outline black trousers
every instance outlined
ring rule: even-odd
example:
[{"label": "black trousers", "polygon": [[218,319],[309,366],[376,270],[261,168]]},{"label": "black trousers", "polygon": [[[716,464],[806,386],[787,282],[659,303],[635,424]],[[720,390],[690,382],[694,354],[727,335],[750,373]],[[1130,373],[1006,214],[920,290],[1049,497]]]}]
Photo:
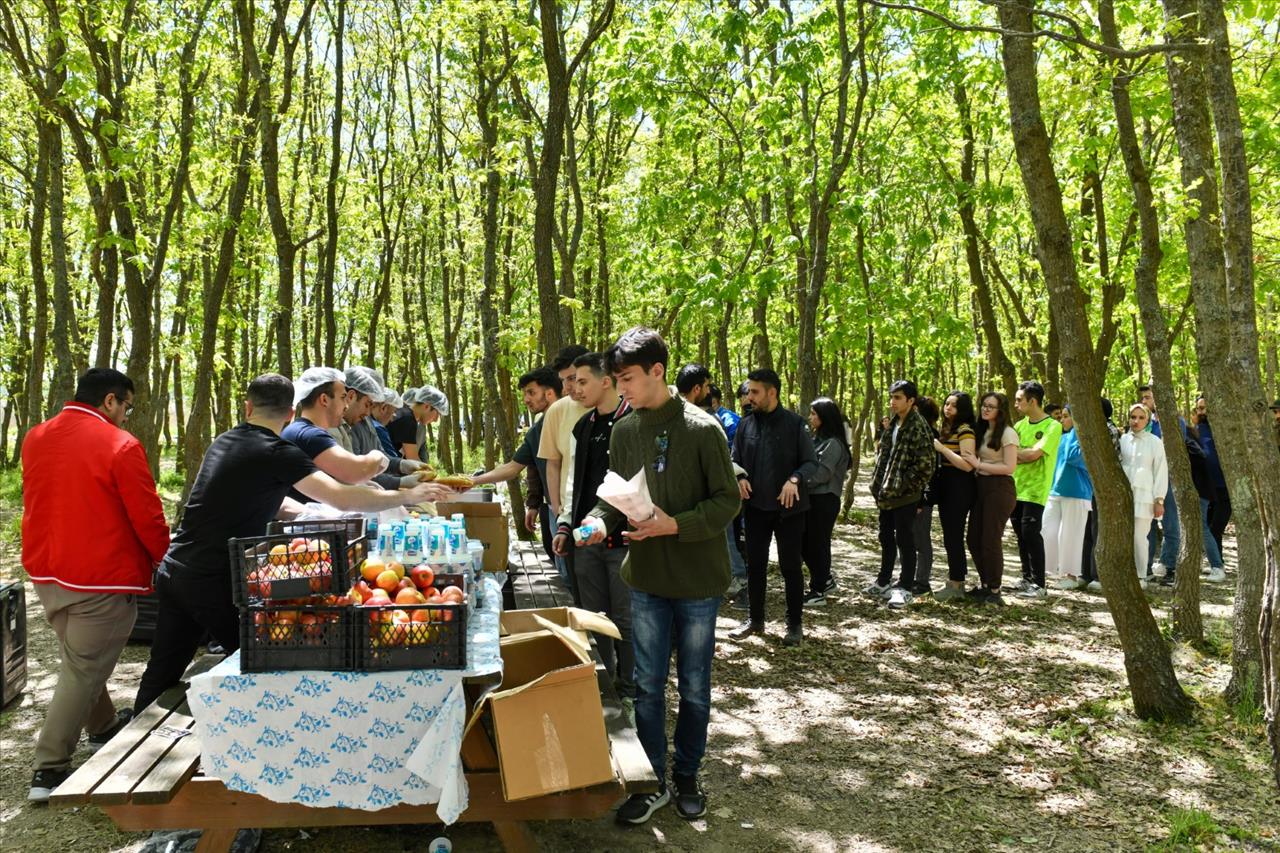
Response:
[{"label": "black trousers", "polygon": [[1098,580],[1095,549],[1097,533],[1097,502],[1095,496],[1086,524],[1082,548],[1081,574],[1084,581],[1091,582]]},{"label": "black trousers", "polygon": [[810,506],[805,523],[802,552],[803,561],[808,566],[810,577],[810,592],[821,594],[831,579],[831,547],[832,533],[840,510],[840,496],[833,494],[810,495]]},{"label": "black trousers", "polygon": [[162,563],[156,575],[157,621],[149,661],[142,677],[134,705],[134,713],[138,714],[166,690],[180,683],[181,677],[207,632],[228,654],[239,649],[239,613],[232,600],[230,575],[224,569],[223,576],[217,579],[193,577],[186,572],[175,578],[167,564]]},{"label": "black trousers", "polygon": [[806,518],[806,513],[795,513],[784,516],[781,511],[766,511],[747,505],[743,510],[747,541],[749,616],[752,622],[763,622],[765,618],[765,597],[770,543],[776,538],[780,570],[784,581],[788,627],[801,625],[804,593],[804,581],[802,567],[802,552]]},{"label": "black trousers", "polygon": [[966,527],[976,496],[976,478],[972,472],[965,472],[948,465],[942,467],[938,476],[937,487],[938,511],[943,531],[944,546],[947,556],[949,581],[963,582],[967,574],[967,556],[965,546]]},{"label": "black trousers", "polygon": [[1208,526],[1211,533],[1218,545],[1220,554],[1223,550],[1223,536],[1232,514],[1232,506],[1228,490],[1224,487],[1215,487],[1215,495],[1209,506]]},{"label": "black trousers", "polygon": [[879,510],[879,539],[882,553],[881,566],[876,583],[883,587],[890,583],[895,562],[901,557],[901,572],[897,585],[905,589],[910,589],[914,582],[917,558],[914,531],[917,503],[913,501],[905,506]]},{"label": "black trousers", "polygon": [[1045,557],[1043,540],[1041,530],[1044,505],[1018,500],[1015,505],[1011,520],[1018,546],[1023,578],[1039,587],[1043,588],[1045,583]]}]

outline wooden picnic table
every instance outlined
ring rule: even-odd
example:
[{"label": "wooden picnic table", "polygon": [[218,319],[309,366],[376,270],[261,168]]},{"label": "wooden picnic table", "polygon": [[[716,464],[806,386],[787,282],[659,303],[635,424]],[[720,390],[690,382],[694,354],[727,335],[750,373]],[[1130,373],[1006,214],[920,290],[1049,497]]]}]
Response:
[{"label": "wooden picnic table", "polygon": [[[186,684],[168,691],[147,708],[55,790],[50,800],[51,807],[98,805],[120,829],[129,831],[203,829],[197,848],[198,853],[227,851],[242,828],[314,827],[397,824],[440,824],[434,805],[400,805],[376,811],[278,803],[259,796],[228,790],[222,782],[201,773],[199,740],[194,733],[173,739],[170,729],[190,730],[195,725],[185,698]],[[514,802],[504,801],[496,754],[480,726],[472,729],[461,747],[470,805],[458,820],[465,822],[491,822],[506,851],[536,851],[538,845],[526,822],[553,819],[591,819],[603,816],[626,795],[657,790],[657,778],[596,654],[598,675],[615,778],[611,783]],[[519,542],[513,552],[512,581],[518,608],[565,606],[572,603],[555,570],[535,545]],[[205,655],[197,659],[183,676],[186,680],[213,667],[222,656]]]}]

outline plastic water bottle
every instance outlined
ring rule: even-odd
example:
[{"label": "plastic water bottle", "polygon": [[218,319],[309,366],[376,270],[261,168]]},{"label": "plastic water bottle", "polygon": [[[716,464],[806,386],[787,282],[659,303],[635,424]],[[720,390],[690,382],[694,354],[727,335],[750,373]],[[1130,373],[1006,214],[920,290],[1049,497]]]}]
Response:
[{"label": "plastic water bottle", "polygon": [[427,536],[427,548],[429,556],[433,561],[442,559],[445,555],[446,550],[444,530],[442,525],[438,521],[434,520],[428,525]]},{"label": "plastic water bottle", "polygon": [[404,547],[404,562],[415,565],[421,561],[422,555],[422,534],[419,519],[412,518],[405,524]]},{"label": "plastic water bottle", "polygon": [[466,518],[464,514],[459,512],[460,513],[453,513],[450,519],[453,524],[463,531],[464,535],[466,531]]},{"label": "plastic water bottle", "polygon": [[377,542],[378,526],[376,513],[370,513],[365,515],[365,524],[366,540],[369,546],[373,548],[376,554],[377,548]]},{"label": "plastic water bottle", "polygon": [[375,552],[385,557],[390,557],[394,549],[394,526],[390,522],[377,527],[378,534],[376,544]]},{"label": "plastic water bottle", "polygon": [[450,839],[443,837],[437,837],[431,841],[428,849],[430,853],[452,853],[453,848]]},{"label": "plastic water bottle", "polygon": [[403,562],[405,549],[405,526],[403,522],[397,521],[393,523],[393,552],[397,561]]}]

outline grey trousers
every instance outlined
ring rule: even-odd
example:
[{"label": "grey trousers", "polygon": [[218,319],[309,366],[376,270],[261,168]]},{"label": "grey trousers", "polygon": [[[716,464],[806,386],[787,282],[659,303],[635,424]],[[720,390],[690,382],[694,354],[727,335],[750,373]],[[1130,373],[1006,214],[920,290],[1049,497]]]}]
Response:
[{"label": "grey trousers", "polygon": [[613,677],[619,696],[635,698],[634,672],[635,660],[631,629],[630,589],[620,578],[620,569],[627,552],[625,548],[606,548],[603,543],[574,549],[573,567],[580,606],[589,611],[604,613],[615,623],[621,635],[621,640],[597,634],[596,639],[606,669]]},{"label": "grey trousers", "polygon": [[57,683],[35,748],[34,769],[67,769],[83,730],[94,734],[104,731],[115,723],[115,710],[106,686],[134,625],[137,609],[135,596],[127,594],[105,594],[74,592],[51,583],[34,584],[48,621],[57,635],[61,660]]}]

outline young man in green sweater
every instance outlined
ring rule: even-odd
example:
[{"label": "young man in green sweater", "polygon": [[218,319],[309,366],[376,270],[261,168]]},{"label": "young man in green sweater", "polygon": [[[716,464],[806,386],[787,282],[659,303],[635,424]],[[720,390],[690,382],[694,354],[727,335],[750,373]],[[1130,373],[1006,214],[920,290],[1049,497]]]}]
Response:
[{"label": "young man in green sweater", "polygon": [[[722,428],[714,417],[670,394],[667,387],[668,348],[655,330],[637,327],[626,332],[605,354],[619,393],[635,411],[614,425],[609,448],[610,469],[627,480],[643,469],[654,511],[648,519],[628,518],[624,534],[630,545],[620,576],[631,589],[632,639],[635,657],[635,713],[637,732],[661,785],[656,793],[632,795],[616,812],[619,824],[642,824],[671,799],[665,779],[667,745],[665,699],[672,642],[676,643],[679,704],[674,739],[673,782],[677,812],[685,819],[696,819],[706,813],[706,798],[696,778],[705,751],[710,711],[710,680],[718,606],[731,578],[724,531],[739,510],[739,493]],[[587,545],[596,544],[625,520],[620,512],[601,500],[583,523],[593,529]]]}]

